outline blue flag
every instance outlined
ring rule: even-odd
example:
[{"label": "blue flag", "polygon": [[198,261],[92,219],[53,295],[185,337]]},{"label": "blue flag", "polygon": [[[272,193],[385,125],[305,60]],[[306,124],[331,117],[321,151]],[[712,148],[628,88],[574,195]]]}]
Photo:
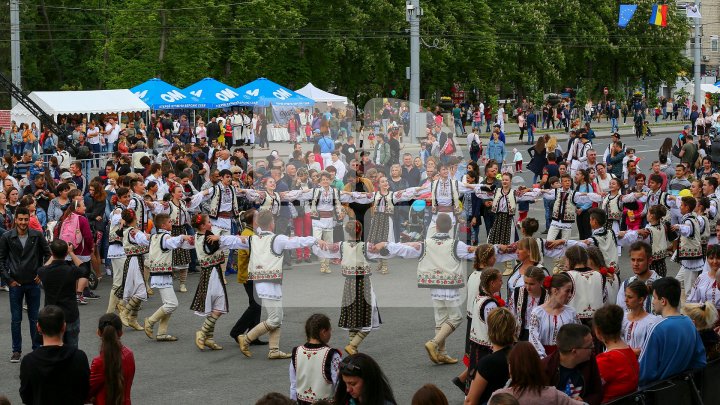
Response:
[{"label": "blue flag", "polygon": [[627,27],[628,23],[632,18],[638,6],[636,5],[632,5],[620,4],[618,26],[622,28]]}]

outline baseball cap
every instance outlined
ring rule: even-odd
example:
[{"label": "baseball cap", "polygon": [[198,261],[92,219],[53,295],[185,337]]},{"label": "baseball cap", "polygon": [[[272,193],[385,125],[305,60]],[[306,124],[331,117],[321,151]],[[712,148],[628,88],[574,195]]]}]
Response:
[{"label": "baseball cap", "polygon": [[65,180],[70,179],[72,178],[72,174],[68,172],[63,172],[60,177],[61,179]]}]

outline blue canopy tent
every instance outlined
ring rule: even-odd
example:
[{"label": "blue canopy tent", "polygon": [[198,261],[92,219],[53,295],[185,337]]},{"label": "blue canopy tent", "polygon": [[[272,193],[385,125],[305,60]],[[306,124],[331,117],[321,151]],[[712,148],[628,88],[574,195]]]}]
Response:
[{"label": "blue canopy tent", "polygon": [[165,82],[158,78],[153,78],[129,90],[154,110],[162,110],[181,109],[198,108],[200,101],[197,97],[187,94],[178,88]]},{"label": "blue canopy tent", "polygon": [[261,78],[235,89],[239,96],[239,105],[255,107],[267,107],[271,106],[282,107],[312,107],[315,103],[315,101],[296,92],[271,81],[265,78]]},{"label": "blue canopy tent", "polygon": [[239,94],[233,87],[220,82],[212,78],[205,78],[183,89],[183,93],[196,97],[199,101],[199,105],[195,108],[202,108],[213,109],[224,108],[241,105]]}]

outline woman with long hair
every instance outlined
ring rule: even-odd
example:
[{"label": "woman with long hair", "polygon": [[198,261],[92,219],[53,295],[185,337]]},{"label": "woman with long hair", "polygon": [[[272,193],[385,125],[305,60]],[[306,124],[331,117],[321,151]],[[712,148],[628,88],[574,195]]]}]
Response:
[{"label": "woman with long hair", "polygon": [[[589,211],[592,206],[591,202],[589,203],[577,203],[578,213],[576,217],[576,221],[579,233],[579,239],[584,240],[588,238],[593,234],[590,225]],[[574,191],[581,193],[593,193],[593,189],[590,183],[590,177],[588,171],[584,169],[580,169],[576,171],[574,178],[575,184]]]},{"label": "woman with long hair", "polygon": [[123,345],[120,339],[123,333],[121,320],[115,313],[109,313],[100,317],[96,335],[101,338],[100,354],[92,360],[90,371],[90,384],[88,396],[88,400],[96,405],[131,405],[131,392],[135,371],[135,362],[133,353],[130,349]]},{"label": "woman with long hair", "polygon": [[[98,180],[92,180],[89,185],[89,191],[85,198],[86,211],[85,215],[90,225],[96,247],[102,246],[102,242],[108,222],[105,216],[106,211],[108,208],[107,195],[103,186]],[[94,249],[91,256],[92,269],[98,277],[98,279],[102,279],[101,265],[102,259],[100,249]]]},{"label": "woman with long hair", "polygon": [[529,327],[529,341],[535,348],[540,357],[546,357],[551,355],[557,350],[556,339],[557,334],[561,326],[572,323],[580,323],[576,310],[566,304],[570,301],[573,289],[572,279],[564,271],[555,275],[544,277],[543,286],[548,292],[548,299],[544,304],[535,308],[531,313]]},{"label": "woman with long hair", "polygon": [[426,384],[416,391],[411,400],[411,405],[448,405],[449,403],[444,393],[436,386],[432,384]]},{"label": "woman with long hair", "polygon": [[[543,264],[543,257],[540,248],[536,239],[527,237],[522,239],[516,244],[515,254],[507,255],[511,258],[517,259],[517,264],[515,265],[507,283],[507,295],[508,299],[516,289],[524,286],[524,277],[527,271],[532,267],[538,267],[543,271],[545,276],[550,274]],[[558,254],[561,251],[557,250]],[[541,279],[540,284],[543,284]]]},{"label": "woman with long hair", "polygon": [[19,205],[19,193],[18,189],[14,187],[7,188],[5,191],[7,195],[7,199],[6,208],[14,215],[16,209]]},{"label": "woman with long hair", "polygon": [[86,298],[96,299],[100,297],[90,293],[92,292],[87,288],[89,275],[91,270],[90,263],[92,251],[95,247],[94,240],[88,220],[85,216],[86,208],[81,196],[72,198],[66,210],[58,221],[56,228],[59,227],[58,237],[63,237],[63,227],[65,222],[69,226],[72,224],[78,224],[74,235],[66,238],[71,240],[62,239],[73,247],[75,255],[83,262],[80,267],[82,271],[82,277],[78,279],[76,292],[78,304],[83,305],[87,304]]},{"label": "woman with long hair", "polygon": [[624,302],[627,309],[624,314],[622,325],[622,337],[625,342],[634,349],[637,355],[639,355],[643,344],[653,326],[663,318],[649,313],[645,310],[645,305],[646,299],[650,293],[650,289],[644,281],[640,280],[636,280],[625,286],[625,298]]},{"label": "woman with long hair", "polygon": [[543,282],[547,274],[547,270],[543,267],[532,266],[526,269],[522,274],[523,283],[512,290],[508,296],[508,306],[517,318],[518,328],[518,341],[529,341],[529,326],[532,313],[535,308],[544,304],[548,297],[548,293],[543,287]]},{"label": "woman with long hair", "polygon": [[392,405],[397,404],[391,387],[387,378],[376,361],[367,354],[359,353],[344,358],[340,364],[340,378],[337,385],[334,400],[335,405]]},{"label": "woman with long hair", "polygon": [[547,157],[546,142],[544,137],[539,137],[538,140],[534,146],[528,149],[528,154],[530,155],[531,159],[527,166],[528,169],[534,173],[533,178],[533,183],[536,183],[538,179],[542,177],[544,168],[548,163]]},{"label": "woman with long hair", "polygon": [[516,339],[516,320],[511,311],[505,308],[495,308],[488,314],[488,335],[491,345],[492,353],[481,359],[474,373],[474,378],[470,386],[464,403],[467,405],[484,404],[488,401],[493,392],[504,387],[509,377],[507,357]]},{"label": "woman with long hair", "polygon": [[660,159],[664,155],[667,159],[667,164],[671,166],[672,149],[673,145],[673,141],[671,138],[667,137],[663,142],[658,152],[658,155]]},{"label": "woman with long hair", "polygon": [[515,397],[520,405],[583,405],[585,402],[572,399],[563,392],[548,384],[547,377],[540,358],[530,343],[526,342],[518,342],[508,354],[508,364],[510,379],[508,387],[495,391],[492,397],[502,394],[510,394]]},{"label": "woman with long hair", "polygon": [[[184,199],[184,188],[180,185],[175,185],[170,188],[169,192],[170,198],[164,211],[170,217],[171,229],[171,237],[187,234],[186,228],[191,222],[191,215],[188,211],[187,204]],[[172,251],[172,263],[173,271],[176,272],[180,282],[179,291],[183,293],[187,292],[186,283],[191,256],[190,250],[179,248]]]},{"label": "woman with long hair", "polygon": [[70,201],[68,197],[70,190],[70,186],[66,183],[60,183],[56,188],[56,197],[50,201],[47,214],[48,222],[57,221],[62,215],[67,208]]},{"label": "woman with long hair", "polygon": [[8,230],[12,229],[13,225],[13,213],[7,209],[7,204],[8,200],[5,192],[0,192],[0,233],[3,233]]}]

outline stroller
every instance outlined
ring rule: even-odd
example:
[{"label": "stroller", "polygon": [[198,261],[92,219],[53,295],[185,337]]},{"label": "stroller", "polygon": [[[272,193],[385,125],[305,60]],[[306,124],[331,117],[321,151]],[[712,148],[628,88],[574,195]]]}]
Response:
[{"label": "stroller", "polygon": [[400,233],[401,242],[418,242],[424,240],[425,220],[425,210],[428,204],[423,200],[417,200],[413,202],[409,211],[408,220],[403,222],[404,231]]}]

